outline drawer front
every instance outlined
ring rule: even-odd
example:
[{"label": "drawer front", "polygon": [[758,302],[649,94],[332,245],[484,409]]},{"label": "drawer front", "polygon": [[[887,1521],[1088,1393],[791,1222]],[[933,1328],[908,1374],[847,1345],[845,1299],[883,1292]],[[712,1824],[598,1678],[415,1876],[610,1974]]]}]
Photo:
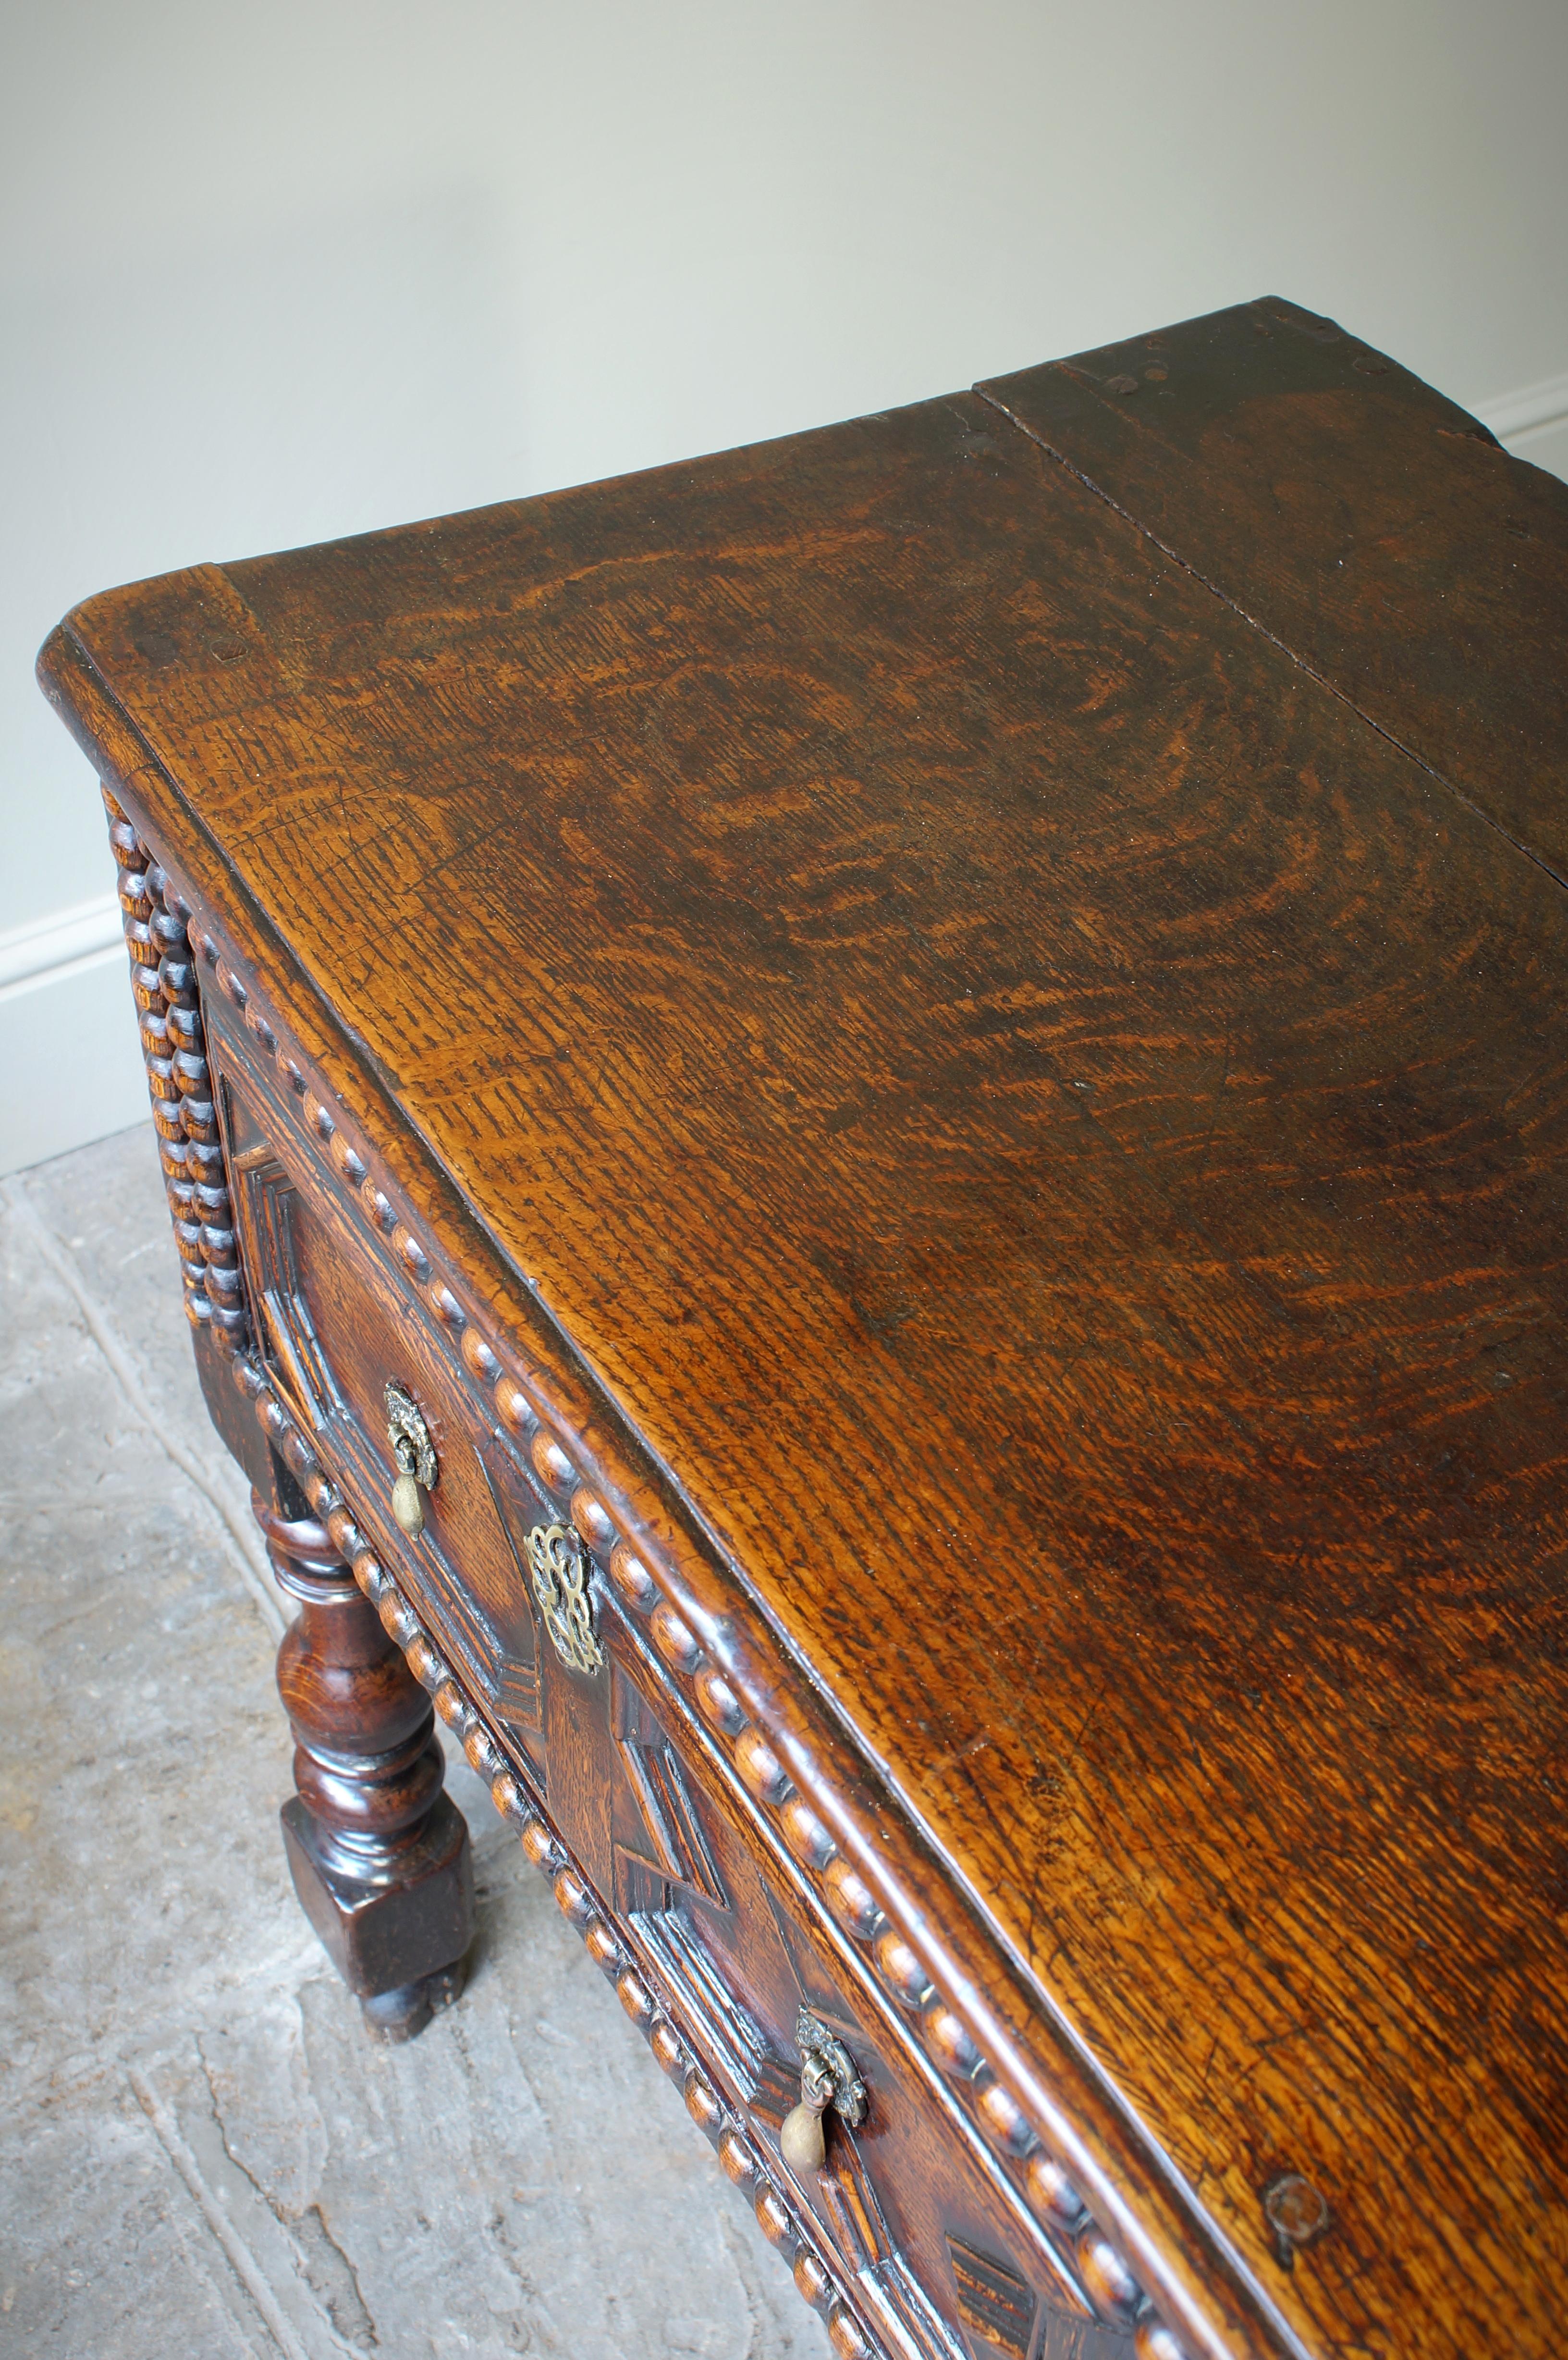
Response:
[{"label": "drawer front", "polygon": [[[613,1801],[616,1909],[684,2014],[711,2027],[713,2067],[728,2100],[811,2211],[839,2268],[864,2286],[890,2343],[900,2332],[914,2349],[942,2349],[945,2335],[978,2353],[1017,2355],[1098,2351],[1102,2335],[1050,2245],[975,2147],[941,2080],[909,2043],[891,1991],[865,1973],[852,1948],[814,1907],[786,1852],[756,1825],[742,1784],[669,1680],[631,1612],[621,1614],[611,1644],[610,1728],[629,1774],[617,1782]],[[823,2169],[790,2171],[779,2151],[783,2117],[800,2096],[795,2028],[803,2007],[844,2045],[867,2093],[864,2121],[853,2128],[829,2110]],[[926,1981],[909,1954],[900,1961],[889,1947],[888,1964],[902,1971],[907,2005],[918,2006]]]},{"label": "drawer front", "polygon": [[[802,1802],[777,1803],[778,1765],[713,1670],[673,1612],[582,1491],[567,1456],[537,1421],[495,1419],[494,1360],[445,1331],[431,1308],[429,1271],[384,1249],[389,1227],[369,1179],[348,1197],[313,1134],[310,1103],[247,1060],[244,1033],[209,1021],[251,1317],[269,1384],[346,1498],[354,1519],[571,1856],[570,1877],[585,1908],[602,1912],[705,2069],[691,2112],[715,2136],[714,2104],[745,2133],[811,2232],[796,2262],[801,2290],[825,2307],[835,2287],[854,2289],[859,2322],[832,2311],[835,2348],[941,2360],[1105,2360],[1130,2354],[1133,2334],[1095,2317],[1071,2256],[1092,2227],[1070,2186],[1032,2185],[1033,2206],[974,2130],[931,2053],[932,1995],[913,1953],[889,1931],[868,1946],[853,1940],[858,1881],[840,1875],[833,1916],[801,1872],[822,1831]],[[801,2094],[796,2027],[803,2007],[844,2046],[868,2094],[864,2121],[853,2127],[829,2111],[823,2168],[791,2171],[779,2150],[782,2123]],[[564,1660],[539,1612],[528,1542],[548,1528],[572,1533],[586,1573],[595,1667]],[[390,1506],[397,1473],[384,1393],[390,1381],[416,1403],[439,1464],[417,1535],[400,1529]]]},{"label": "drawer front", "polygon": [[[472,1393],[435,1338],[411,1294],[388,1285],[360,1237],[340,1217],[310,1167],[244,1075],[220,1071],[238,1228],[260,1352],[270,1381],[336,1471],[422,1612],[437,1621],[475,1697],[537,1756],[540,1720],[538,1661],[526,1570],[527,1532],[541,1516],[542,1494],[509,1438],[477,1416]],[[390,1503],[399,1470],[390,1442],[385,1393],[391,1382],[416,1402],[435,1448],[440,1477],[424,1500],[425,1529],[414,1542],[398,1530]]]}]

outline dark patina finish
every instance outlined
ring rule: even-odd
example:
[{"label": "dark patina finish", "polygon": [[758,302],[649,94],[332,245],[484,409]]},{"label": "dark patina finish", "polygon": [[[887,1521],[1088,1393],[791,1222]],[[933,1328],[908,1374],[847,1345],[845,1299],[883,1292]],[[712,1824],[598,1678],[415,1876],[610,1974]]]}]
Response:
[{"label": "dark patina finish", "polygon": [[[294,1590],[397,1640],[845,2353],[1088,2355],[1556,2353],[1564,2284],[1564,1507],[1568,952],[1568,489],[1502,453],[1475,421],[1337,326],[1272,299],[908,410],[606,485],[135,586],[88,602],[49,643],[42,673],[109,790],[147,1051],[204,1381]],[[333,1644],[328,1612],[287,1673],[303,1766],[291,1846],[302,1896],[354,1981],[355,1918],[339,1890],[359,1812],[408,1926],[355,1988],[403,2024],[451,1993],[468,1885],[417,1706],[356,1624],[332,1696],[366,1699],[359,1778],[310,1769],[337,1744],[304,1674]],[[822,2106],[822,2168],[781,2158],[806,2008],[865,2085],[860,2124]],[[387,1382],[415,1402],[441,1470],[413,1534],[391,1517]],[[539,1535],[577,1580],[565,1642],[539,1622]]]}]

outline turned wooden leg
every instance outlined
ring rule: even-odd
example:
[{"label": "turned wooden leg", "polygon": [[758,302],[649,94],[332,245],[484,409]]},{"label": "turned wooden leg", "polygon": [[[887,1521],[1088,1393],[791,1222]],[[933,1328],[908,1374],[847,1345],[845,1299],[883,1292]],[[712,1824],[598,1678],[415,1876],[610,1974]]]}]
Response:
[{"label": "turned wooden leg", "polygon": [[474,1920],[470,1852],[466,1824],[443,1790],[444,1765],[430,1702],[319,1523],[287,1520],[252,1494],[277,1580],[301,1608],[279,1646],[277,1679],[294,1736],[296,1792],[280,1811],[285,1844],[299,1899],[377,2038],[409,2039],[459,1994]]}]

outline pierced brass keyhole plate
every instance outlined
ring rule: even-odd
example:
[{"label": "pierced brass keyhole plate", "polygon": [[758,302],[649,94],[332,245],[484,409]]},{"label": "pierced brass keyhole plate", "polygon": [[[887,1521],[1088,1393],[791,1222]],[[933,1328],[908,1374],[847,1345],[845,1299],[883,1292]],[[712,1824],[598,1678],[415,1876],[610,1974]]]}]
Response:
[{"label": "pierced brass keyhole plate", "polygon": [[593,1604],[587,1589],[588,1563],[583,1545],[572,1526],[558,1524],[534,1526],[528,1535],[527,1547],[534,1590],[548,1636],[558,1656],[569,1668],[587,1676],[602,1670],[604,1659],[593,1627]]}]

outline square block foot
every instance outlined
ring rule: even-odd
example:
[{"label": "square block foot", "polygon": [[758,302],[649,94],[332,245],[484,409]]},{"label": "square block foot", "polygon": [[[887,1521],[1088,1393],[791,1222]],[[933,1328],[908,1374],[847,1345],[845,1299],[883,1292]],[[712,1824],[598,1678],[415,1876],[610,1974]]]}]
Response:
[{"label": "square block foot", "polygon": [[321,1836],[299,1797],[290,1797],[280,1811],[285,1849],[299,1903],[346,1984],[365,2002],[387,1997],[387,2029],[372,2025],[381,2038],[406,2038],[412,2033],[389,2029],[393,2020],[419,2016],[418,2030],[427,2020],[432,2005],[446,2004],[431,1992],[420,2015],[418,2001],[400,2009],[390,1997],[448,1976],[458,1967],[473,1939],[474,1913],[471,1857],[467,1828],[462,1815],[444,1795],[437,1800],[419,1843],[397,1856],[395,1880],[359,1879],[322,1854]]}]

